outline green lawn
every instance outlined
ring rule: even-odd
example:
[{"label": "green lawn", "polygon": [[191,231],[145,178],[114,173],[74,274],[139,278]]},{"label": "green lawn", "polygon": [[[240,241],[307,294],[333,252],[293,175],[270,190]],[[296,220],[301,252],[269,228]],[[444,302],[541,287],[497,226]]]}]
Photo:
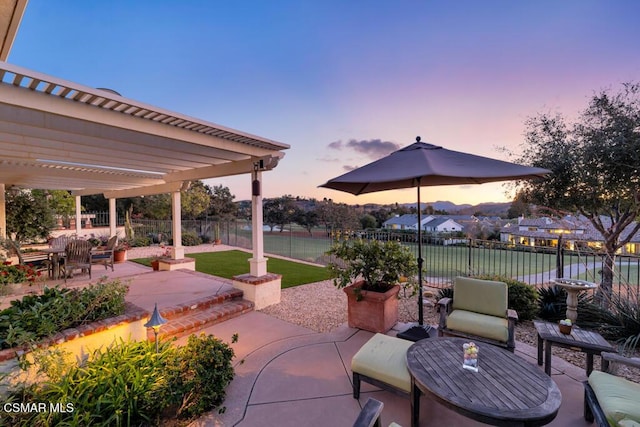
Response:
[{"label": "green lawn", "polygon": [[[229,251],[188,254],[186,256],[196,259],[196,271],[230,279],[234,276],[249,273],[249,267],[248,260],[253,255],[244,251],[233,250]],[[268,272],[282,274],[282,288],[286,288],[308,283],[311,283],[328,279],[329,275],[328,270],[323,267],[319,267],[271,257],[268,262]],[[132,261],[145,265],[150,266],[151,258],[132,259]]]}]

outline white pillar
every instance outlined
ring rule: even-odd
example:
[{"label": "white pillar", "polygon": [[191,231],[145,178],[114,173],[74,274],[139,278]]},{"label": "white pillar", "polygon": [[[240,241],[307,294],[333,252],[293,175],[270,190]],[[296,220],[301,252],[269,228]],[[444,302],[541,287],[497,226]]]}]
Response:
[{"label": "white pillar", "polygon": [[117,222],[116,203],[116,199],[114,198],[110,198],[109,201],[109,236],[115,236],[117,233]]},{"label": "white pillar", "polygon": [[76,235],[79,237],[81,233],[81,196],[76,196],[75,199],[75,205],[76,211],[75,215],[76,223]]},{"label": "white pillar", "polygon": [[184,249],[181,242],[181,195],[180,191],[172,192],[172,230],[173,240],[172,259],[184,259]]},{"label": "white pillar", "polygon": [[264,257],[263,219],[263,201],[261,192],[262,182],[262,172],[255,169],[252,173],[252,237],[253,257],[249,259],[250,269],[250,274],[256,277],[260,277],[267,274],[267,258]]},{"label": "white pillar", "polygon": [[0,238],[3,238],[7,236],[6,229],[6,209],[5,188],[5,184],[0,182]]}]

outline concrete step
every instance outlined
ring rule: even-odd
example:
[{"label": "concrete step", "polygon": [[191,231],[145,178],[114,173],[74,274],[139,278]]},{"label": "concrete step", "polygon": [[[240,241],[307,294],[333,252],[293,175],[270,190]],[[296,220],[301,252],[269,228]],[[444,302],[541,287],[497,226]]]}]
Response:
[{"label": "concrete step", "polygon": [[[162,339],[185,336],[210,326],[251,311],[255,308],[253,303],[243,299],[243,292],[236,289],[219,292],[216,296],[205,297],[182,304],[160,309],[160,314],[169,321],[161,327],[157,338]],[[154,330],[149,329],[147,333],[148,340],[155,340]]]}]

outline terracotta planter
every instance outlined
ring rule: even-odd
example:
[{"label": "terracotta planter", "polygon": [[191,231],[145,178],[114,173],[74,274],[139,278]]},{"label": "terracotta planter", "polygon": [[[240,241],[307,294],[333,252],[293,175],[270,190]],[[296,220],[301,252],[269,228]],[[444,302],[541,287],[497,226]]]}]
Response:
[{"label": "terracotta planter", "polygon": [[160,261],[159,260],[155,260],[151,262],[152,269],[155,271],[159,271],[159,265]]},{"label": "terracotta planter", "polygon": [[362,299],[358,301],[354,287],[358,287],[361,283],[356,283],[343,289],[346,294],[348,299],[348,323],[349,327],[357,328],[373,332],[385,333],[393,327],[398,321],[398,294],[401,287],[397,285],[384,293],[375,292],[369,291],[361,291]]},{"label": "terracotta planter", "polygon": [[114,251],[114,263],[121,263],[126,261],[126,250],[118,250]]}]

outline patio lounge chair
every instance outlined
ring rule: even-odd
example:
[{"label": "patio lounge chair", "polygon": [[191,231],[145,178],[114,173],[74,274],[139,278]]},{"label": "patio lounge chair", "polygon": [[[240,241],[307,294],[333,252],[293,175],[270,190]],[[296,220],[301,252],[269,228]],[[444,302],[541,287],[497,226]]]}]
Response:
[{"label": "patio lounge chair", "polygon": [[95,248],[91,250],[91,263],[95,264],[99,263],[105,265],[105,271],[110,265],[114,272],[114,250],[117,245],[118,241],[118,236],[111,236],[104,247]]},{"label": "patio lounge chair", "polygon": [[63,267],[64,271],[64,278],[66,282],[68,276],[72,274],[73,270],[79,269],[82,271],[88,271],[89,277],[91,280],[91,252],[92,246],[89,241],[76,239],[71,241],[67,244]]},{"label": "patio lounge chair", "polygon": [[456,277],[454,284],[454,293],[453,298],[443,298],[438,302],[440,314],[439,328],[438,332],[439,336],[447,335],[467,338],[505,347],[513,353],[515,349],[515,324],[518,318],[517,314],[514,310],[508,309],[508,286],[503,282],[484,280],[465,277]]},{"label": "patio lounge chair", "polygon": [[640,388],[639,384],[611,374],[609,368],[612,363],[618,363],[633,367],[640,368],[640,358],[629,358],[613,353],[605,353],[601,355],[603,360],[602,371],[593,371],[584,385],[585,389],[584,396],[584,419],[590,422],[596,421],[596,425],[600,427],[617,426],[625,427],[640,426]]}]

